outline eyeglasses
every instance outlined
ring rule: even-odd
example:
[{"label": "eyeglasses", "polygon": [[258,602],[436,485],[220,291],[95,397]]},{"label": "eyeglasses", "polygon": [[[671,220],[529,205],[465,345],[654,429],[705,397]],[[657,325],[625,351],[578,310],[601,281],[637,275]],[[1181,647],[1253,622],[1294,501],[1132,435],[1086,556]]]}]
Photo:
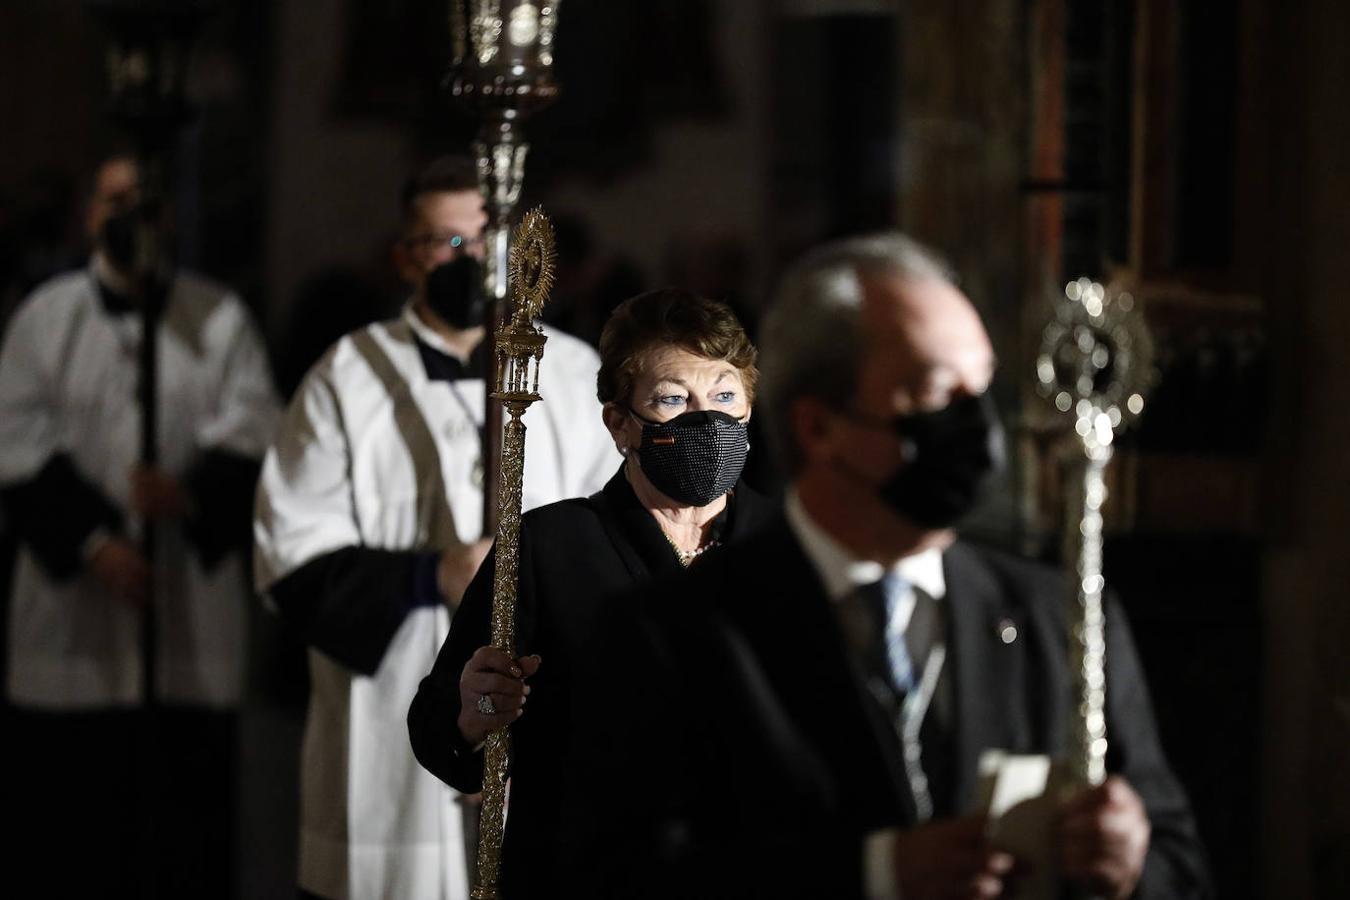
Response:
[{"label": "eyeglasses", "polygon": [[485,240],[481,237],[468,237],[458,234],[422,234],[407,237],[402,240],[402,244],[408,249],[428,256],[444,248],[460,253],[466,253],[485,246]]}]

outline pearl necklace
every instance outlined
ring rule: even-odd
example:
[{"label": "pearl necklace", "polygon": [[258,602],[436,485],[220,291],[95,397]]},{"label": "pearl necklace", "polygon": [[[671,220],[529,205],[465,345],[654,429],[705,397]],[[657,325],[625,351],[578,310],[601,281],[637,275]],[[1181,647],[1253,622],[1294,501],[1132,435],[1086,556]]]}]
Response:
[{"label": "pearl necklace", "polygon": [[705,552],[719,545],[719,541],[711,540],[701,545],[692,551],[686,551],[681,549],[662,528],[662,533],[669,545],[675,553],[682,566],[688,568],[693,562],[697,558]]}]

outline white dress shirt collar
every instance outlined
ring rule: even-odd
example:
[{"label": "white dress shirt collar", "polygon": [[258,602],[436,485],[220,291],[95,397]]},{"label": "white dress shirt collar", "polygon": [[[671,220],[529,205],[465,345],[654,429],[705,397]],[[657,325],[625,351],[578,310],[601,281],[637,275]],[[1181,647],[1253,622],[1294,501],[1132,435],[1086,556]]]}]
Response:
[{"label": "white dress shirt collar", "polygon": [[[809,562],[820,577],[830,600],[838,601],[849,595],[858,586],[878,581],[885,573],[884,566],[874,561],[857,559],[809,516],[795,487],[790,487],[785,498],[785,514],[790,528],[801,545]],[[945,580],[940,549],[931,548],[900,559],[890,570],[935,600],[945,597]]]}]

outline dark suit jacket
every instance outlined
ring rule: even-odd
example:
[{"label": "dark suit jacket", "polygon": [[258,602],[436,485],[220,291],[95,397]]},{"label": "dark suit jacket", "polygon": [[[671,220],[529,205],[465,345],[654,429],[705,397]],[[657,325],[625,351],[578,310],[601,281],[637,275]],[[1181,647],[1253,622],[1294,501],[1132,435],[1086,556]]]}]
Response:
[{"label": "dark suit jacket", "polygon": [[[517,625],[517,655],[536,653],[543,659],[539,672],[530,680],[531,692],[523,716],[512,728],[513,756],[510,807],[503,848],[502,889],[504,897],[553,896],[557,886],[551,874],[569,828],[570,807],[587,804],[584,795],[575,803],[563,802],[563,783],[569,770],[572,693],[569,686],[578,649],[590,639],[600,610],[616,597],[640,601],[639,586],[684,571],[652,515],[640,505],[621,469],[602,491],[588,498],[567,500],[530,511],[523,516],[520,537]],[[413,747],[420,764],[457,789],[468,794],[482,789],[482,755],[465,747],[456,725],[461,708],[458,686],[463,667],[478,648],[489,643],[495,557],[490,555],[467,591],[431,673],[422,681],[407,718]],[[722,527],[725,544],[742,539],[772,517],[773,508],[765,498],[739,484]]]},{"label": "dark suit jacket", "polygon": [[[863,836],[882,827],[914,825],[914,812],[895,731],[866,690],[820,580],[781,517],[750,540],[714,554],[652,599],[642,617],[617,609],[607,612],[601,645],[628,645],[653,665],[643,671],[640,689],[626,696],[622,721],[590,714],[581,728],[593,741],[623,750],[579,777],[597,797],[596,829],[581,866],[599,880],[593,893],[605,896],[859,896]],[[926,727],[925,768],[941,776],[934,798],[940,816],[972,807],[978,756],[986,748],[1061,756],[1067,748],[1070,695],[1063,610],[1066,588],[1058,572],[960,541],[945,552],[947,656],[944,678],[954,703],[940,739]],[[1127,778],[1145,802],[1153,833],[1139,897],[1182,898],[1206,895],[1205,864],[1185,795],[1172,775],[1159,746],[1148,694],[1124,615],[1112,604],[1107,622],[1109,768]],[[998,634],[1009,622],[1017,627],[1017,639],[1005,644]],[[605,683],[599,667],[576,684]]]}]

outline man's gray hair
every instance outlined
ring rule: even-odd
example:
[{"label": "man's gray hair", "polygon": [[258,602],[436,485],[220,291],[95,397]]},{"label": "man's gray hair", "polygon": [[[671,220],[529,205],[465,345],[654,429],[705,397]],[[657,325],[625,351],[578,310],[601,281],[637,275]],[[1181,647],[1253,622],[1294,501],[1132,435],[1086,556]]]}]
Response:
[{"label": "man's gray hair", "polygon": [[862,344],[859,329],[859,315],[866,278],[878,276],[897,276],[906,280],[955,280],[949,267],[935,252],[899,232],[887,232],[833,241],[814,249],[785,272],[761,325],[759,407],[767,414],[769,439],[789,475],[797,473],[803,461],[791,418],[792,403],[800,397],[815,397],[830,407],[845,408],[852,402]]}]

